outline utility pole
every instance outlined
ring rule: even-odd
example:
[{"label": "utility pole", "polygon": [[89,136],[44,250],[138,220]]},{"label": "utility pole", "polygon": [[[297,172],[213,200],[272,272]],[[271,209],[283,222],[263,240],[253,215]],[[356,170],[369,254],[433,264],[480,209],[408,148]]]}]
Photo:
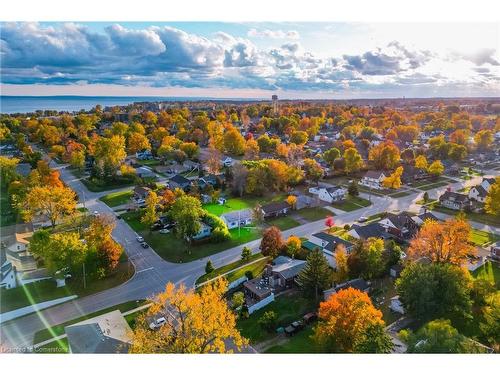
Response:
[{"label": "utility pole", "polygon": [[82,266],[83,268],[83,281],[84,289],[86,289],[86,278],[85,265],[85,261]]},{"label": "utility pole", "polygon": [[239,233],[238,237],[240,238],[241,234],[241,211],[238,211],[238,233]]}]

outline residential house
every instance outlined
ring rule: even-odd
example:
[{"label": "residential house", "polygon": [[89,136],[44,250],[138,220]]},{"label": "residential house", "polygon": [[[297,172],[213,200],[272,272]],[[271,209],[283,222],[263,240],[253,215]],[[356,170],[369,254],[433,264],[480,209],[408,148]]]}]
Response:
[{"label": "residential house", "polygon": [[231,229],[249,225],[252,223],[252,209],[244,209],[242,210],[229,212],[221,215],[220,217],[227,225],[228,229]]},{"label": "residential house", "polygon": [[313,187],[309,188],[309,193],[317,195],[320,200],[330,203],[336,202],[344,200],[347,194],[347,189],[343,187],[339,186],[334,186],[332,187]]},{"label": "residential house", "polygon": [[30,164],[28,163],[20,163],[18,164],[17,164],[15,169],[16,173],[25,178],[31,173],[32,168]]},{"label": "residential house", "polygon": [[6,260],[11,263],[18,273],[37,269],[37,264],[35,258],[29,250],[29,240],[33,234],[33,232],[16,233],[15,234],[2,239],[2,244],[5,248]]},{"label": "residential house", "polygon": [[211,234],[212,228],[208,224],[201,222],[200,223],[201,225],[200,229],[197,234],[191,237],[191,239],[198,240],[206,238],[210,236]]},{"label": "residential house", "polygon": [[423,225],[426,220],[440,221],[439,220],[435,215],[434,216],[431,212],[425,211],[421,214],[412,216],[412,220],[419,226]]},{"label": "residential house", "polygon": [[12,265],[12,263],[7,260],[6,255],[5,249],[0,249],[0,288],[8,289],[15,288],[17,285],[16,269]]},{"label": "residential house", "polygon": [[325,232],[319,232],[312,235],[308,241],[303,242],[303,247],[311,251],[318,248],[322,251],[327,260],[329,264],[332,268],[336,268],[335,253],[336,250],[339,245],[343,245],[345,248],[347,253],[350,253],[354,245],[354,244],[339,237],[331,235]]},{"label": "residential house", "polygon": [[293,286],[299,273],[302,271],[306,264],[306,261],[297,259],[293,259],[285,256],[279,256],[273,260],[272,264],[268,264],[264,274],[269,278],[270,286],[285,288],[289,288]]},{"label": "residential house", "polygon": [[283,216],[288,214],[291,208],[291,206],[285,201],[281,201],[283,202],[273,202],[266,204],[261,207],[263,214],[264,218],[269,218]]},{"label": "residential house", "polygon": [[138,160],[149,160],[153,159],[153,156],[150,150],[141,150],[143,151],[136,152],[136,154],[135,155]]},{"label": "residential house", "polygon": [[483,179],[481,183],[481,187],[482,185],[484,189],[488,191],[491,187],[496,181],[496,179],[494,178],[483,178]]},{"label": "residential house", "polygon": [[225,167],[230,167],[234,164],[234,160],[230,157],[229,156],[225,157],[225,158],[221,160],[222,165]]},{"label": "residential house", "polygon": [[484,188],[482,184],[479,185],[475,186],[474,186],[469,190],[468,197],[472,200],[478,201],[479,202],[484,203],[487,195],[488,194],[488,190]]},{"label": "residential house", "polygon": [[447,191],[439,197],[440,204],[443,206],[453,210],[460,210],[469,209],[471,206],[471,201],[467,195],[449,191]]},{"label": "residential house", "polygon": [[307,195],[301,194],[296,194],[297,202],[296,200],[295,208],[298,210],[305,208],[313,207],[317,207],[319,204],[319,198],[318,196],[312,197]]},{"label": "residential house", "polygon": [[157,178],[156,174],[153,172],[151,168],[143,166],[136,168],[136,172],[137,176],[144,179],[145,178],[150,178],[148,179]]},{"label": "residential house", "polygon": [[185,168],[190,171],[197,170],[199,170],[200,164],[191,160],[185,160],[183,163],[184,168]]},{"label": "residential house", "polygon": [[379,221],[379,223],[386,232],[400,240],[408,240],[412,238],[418,231],[419,227],[412,219],[411,215],[405,212],[395,214],[393,213],[387,213],[386,217]]},{"label": "residential house", "polygon": [[224,175],[207,174],[199,179],[198,182],[198,186],[203,190],[206,186],[210,185],[215,188],[222,184],[222,183],[224,179]]},{"label": "residential house", "polygon": [[172,190],[178,188],[183,190],[186,191],[191,187],[192,181],[183,176],[178,174],[169,179],[169,186]]},{"label": "residential house", "polygon": [[377,222],[375,222],[364,225],[353,224],[348,232],[351,237],[362,240],[365,240],[371,237],[381,238],[385,239],[390,237],[385,231],[383,227]]},{"label": "residential house", "polygon": [[493,260],[498,261],[500,261],[500,246],[492,246],[490,252],[490,256]]},{"label": "residential house", "polygon": [[125,319],[119,310],[115,310],[108,313],[64,327],[67,336],[69,347],[71,353],[81,353],[94,354],[92,353],[106,354],[127,353],[133,338],[133,332]]},{"label": "residential house", "polygon": [[356,289],[363,292],[368,293],[370,290],[370,284],[366,281],[364,279],[358,278],[357,279],[353,279],[346,282],[338,285],[333,288],[326,290],[323,293],[324,297],[324,301],[329,299],[331,295],[335,294],[342,290],[344,290],[350,288]]},{"label": "residential house", "polygon": [[387,176],[385,175],[383,171],[367,171],[366,173],[360,181],[359,184],[369,188],[379,190],[383,189],[382,182]]},{"label": "residential house", "polygon": [[152,190],[148,187],[140,186],[136,186],[133,190],[133,197],[137,200],[145,200],[149,194]]}]

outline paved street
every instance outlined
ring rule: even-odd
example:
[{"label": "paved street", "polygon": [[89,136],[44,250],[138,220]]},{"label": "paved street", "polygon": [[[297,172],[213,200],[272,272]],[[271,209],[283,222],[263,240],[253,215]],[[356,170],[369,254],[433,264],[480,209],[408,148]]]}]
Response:
[{"label": "paved street", "polygon": [[[204,273],[206,258],[183,264],[170,263],[158,256],[151,248],[143,249],[135,239],[137,234],[122,220],[118,220],[113,236],[125,249],[136,270],[134,276],[124,284],[108,290],[53,307],[1,325],[1,346],[11,348],[32,346],[34,333],[46,327],[63,323],[71,319],[128,301],[146,298],[162,290],[167,282],[182,283],[192,287],[196,279]],[[401,198],[370,196],[373,203],[370,207],[340,214],[334,217],[336,225],[353,224],[360,216],[368,216],[382,212],[397,210],[417,210],[421,207],[414,203],[423,197],[423,193],[415,193]],[[75,178],[66,167],[54,166],[60,170],[62,179],[79,194],[81,202],[85,201],[85,205],[90,212],[113,213],[112,209],[97,199],[110,192],[93,193],[89,191],[82,182]],[[248,246],[257,253],[260,239],[227,250],[209,257],[216,268],[239,259],[243,246]],[[324,219],[295,227],[283,232],[284,238],[293,235],[307,237],[316,232],[324,229]],[[481,180],[477,177],[471,180],[451,184],[453,190],[476,184]],[[475,227],[500,234],[500,229],[476,223],[471,223]],[[428,191],[430,197],[436,197],[445,190],[447,186]],[[129,187],[114,190],[118,191],[130,189]],[[361,194],[366,198],[367,194]]]}]

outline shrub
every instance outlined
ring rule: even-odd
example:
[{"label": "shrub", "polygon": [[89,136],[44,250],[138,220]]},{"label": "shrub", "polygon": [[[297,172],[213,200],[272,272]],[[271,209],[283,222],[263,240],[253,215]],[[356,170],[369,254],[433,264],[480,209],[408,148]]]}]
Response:
[{"label": "shrub", "polygon": [[235,309],[243,305],[244,301],[244,293],[242,292],[237,292],[233,294],[232,299],[233,308]]},{"label": "shrub", "polygon": [[211,260],[208,260],[205,267],[205,273],[208,274],[214,271],[214,268],[212,264]]},{"label": "shrub", "polygon": [[350,225],[349,224],[345,224],[343,228],[344,228],[344,230],[348,231],[350,229]]},{"label": "shrub", "polygon": [[246,276],[248,280],[250,280],[254,278],[253,272],[249,270],[250,271],[246,271],[245,273],[245,277]]},{"label": "shrub", "polygon": [[263,314],[263,316],[258,320],[258,324],[264,329],[269,332],[273,332],[276,328],[277,322],[277,314],[273,311],[268,311]]}]

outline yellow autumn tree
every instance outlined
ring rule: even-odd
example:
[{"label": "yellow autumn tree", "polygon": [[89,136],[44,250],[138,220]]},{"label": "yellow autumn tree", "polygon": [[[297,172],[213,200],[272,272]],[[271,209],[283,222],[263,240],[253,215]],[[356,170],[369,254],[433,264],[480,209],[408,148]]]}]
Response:
[{"label": "yellow autumn tree", "polygon": [[[235,347],[238,351],[247,344],[247,340],[241,336],[236,327],[236,318],[234,314],[229,308],[224,297],[228,285],[226,280],[222,278],[202,288],[198,293],[182,285],[178,287],[171,283],[167,284],[164,292],[160,293],[151,300],[152,305],[146,311],[138,317],[133,340],[129,352],[134,353],[190,353],[194,354],[211,353],[231,353]],[[166,323],[154,331],[149,328],[147,318],[160,314],[165,317]]]},{"label": "yellow autumn tree", "polygon": [[404,167],[400,166],[389,176],[385,178],[382,182],[383,186],[386,188],[397,189],[401,187],[401,177],[403,172],[403,168]]},{"label": "yellow autumn tree", "polygon": [[500,177],[496,177],[495,182],[490,188],[485,201],[485,209],[487,213],[494,215],[500,216]]},{"label": "yellow autumn tree", "polygon": [[416,236],[411,242],[408,252],[410,258],[417,259],[425,257],[436,263],[450,263],[456,265],[463,265],[467,260],[470,255],[474,255],[476,251],[475,247],[469,244],[471,233],[470,225],[464,220],[460,218],[456,218],[440,222],[430,220],[426,221]]},{"label": "yellow autumn tree", "polygon": [[415,158],[415,166],[417,169],[426,170],[428,167],[428,163],[426,158],[424,155],[420,155]]},{"label": "yellow autumn tree", "polygon": [[296,208],[297,198],[297,197],[293,195],[289,195],[286,199],[286,202],[294,209]]}]

